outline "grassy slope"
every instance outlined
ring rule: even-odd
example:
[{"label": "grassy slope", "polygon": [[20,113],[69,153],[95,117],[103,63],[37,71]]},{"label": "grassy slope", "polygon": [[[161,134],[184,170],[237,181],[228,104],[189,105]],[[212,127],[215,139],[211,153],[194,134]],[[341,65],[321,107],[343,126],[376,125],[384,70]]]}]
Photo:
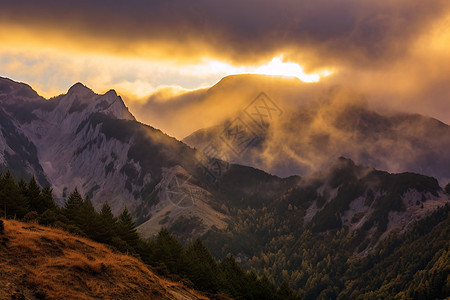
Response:
[{"label": "grassy slope", "polygon": [[113,252],[104,245],[82,238],[71,235],[63,231],[32,224],[9,220],[5,220],[5,234],[0,236],[0,299],[18,298],[33,299],[162,299],[208,299],[178,283],[174,283],[156,276],[139,260],[133,257]]}]

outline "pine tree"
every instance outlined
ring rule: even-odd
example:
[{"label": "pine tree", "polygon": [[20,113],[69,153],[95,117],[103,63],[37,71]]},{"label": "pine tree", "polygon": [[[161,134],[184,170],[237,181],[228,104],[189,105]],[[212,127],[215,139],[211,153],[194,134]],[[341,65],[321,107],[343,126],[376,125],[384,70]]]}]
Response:
[{"label": "pine tree", "polygon": [[118,219],[118,231],[120,239],[121,239],[134,249],[136,249],[138,245],[139,237],[137,233],[135,228],[135,224],[133,221],[131,216],[126,207],[125,207],[123,211],[120,215]]},{"label": "pine tree", "polygon": [[277,291],[278,297],[281,300],[281,299],[286,300],[292,300],[296,299],[294,292],[290,288],[288,283],[285,279],[280,286],[279,286]]},{"label": "pine tree", "polygon": [[5,216],[23,218],[28,211],[28,204],[25,198],[20,191],[19,186],[15,182],[10,172],[9,171],[0,177],[0,198],[2,201],[1,206],[2,204]]},{"label": "pine tree", "polygon": [[99,215],[100,225],[101,225],[98,231],[98,235],[99,241],[110,243],[113,237],[113,236],[117,235],[117,229],[118,225],[117,223],[117,219],[113,214],[110,207],[107,202],[105,202],[102,207]]},{"label": "pine tree", "polygon": [[219,267],[224,275],[225,284],[224,289],[231,295],[235,297],[241,295],[247,294],[247,279],[241,267],[235,260],[233,256],[229,254],[220,262]]},{"label": "pine tree", "polygon": [[83,202],[84,202],[82,197],[78,191],[76,187],[75,189],[69,196],[64,206],[63,211],[64,215],[68,218],[71,223],[78,226],[81,222],[81,218],[83,207]]},{"label": "pine tree", "polygon": [[166,228],[162,228],[158,234],[156,240],[154,256],[155,261],[160,263],[163,267],[166,267],[168,271],[174,274],[186,274],[186,256],[185,249],[177,239],[170,235]]},{"label": "pine tree", "polygon": [[17,184],[19,188],[20,193],[25,197],[25,196],[27,192],[28,187],[26,182],[25,182],[23,178],[20,178]]},{"label": "pine tree", "polygon": [[41,194],[41,190],[34,177],[32,177],[29,182],[26,188],[25,193],[24,195],[28,203],[30,212],[31,211],[35,211],[39,213],[43,212],[41,203],[41,199],[40,194]]},{"label": "pine tree", "polygon": [[55,209],[58,207],[57,206],[54,200],[51,187],[48,185],[41,190],[40,197],[40,206],[37,212],[40,214],[44,213],[47,210],[51,209]]},{"label": "pine tree", "polygon": [[89,198],[85,198],[81,207],[80,214],[78,217],[78,225],[83,231],[87,236],[95,240],[99,241],[98,233],[102,226],[99,215],[95,210]]},{"label": "pine tree", "polygon": [[198,288],[212,292],[217,292],[219,288],[218,275],[218,267],[216,262],[207,248],[203,244],[200,239],[196,239],[188,248],[186,253],[188,262],[188,270],[189,278]]},{"label": "pine tree", "polygon": [[252,293],[257,296],[253,298],[260,299],[268,299],[268,300],[272,299],[276,299],[276,289],[274,285],[268,278],[266,275],[263,275],[257,282],[256,288],[254,292]]}]

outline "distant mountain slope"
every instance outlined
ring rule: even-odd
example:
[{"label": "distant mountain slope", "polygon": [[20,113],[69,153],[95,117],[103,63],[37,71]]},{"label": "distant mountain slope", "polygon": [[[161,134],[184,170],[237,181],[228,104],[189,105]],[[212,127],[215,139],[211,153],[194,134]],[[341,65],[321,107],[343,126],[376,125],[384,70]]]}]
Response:
[{"label": "distant mountain slope", "polygon": [[[243,198],[229,197],[223,203],[230,210],[229,227],[209,233],[205,236],[209,246],[217,256],[221,257],[230,252],[248,257],[252,257],[273,238],[291,234],[295,239],[306,230],[317,233],[340,230],[344,228],[350,232],[357,232],[360,238],[357,244],[360,249],[354,253],[366,254],[392,231],[405,232],[413,222],[426,216],[438,207],[450,202],[447,196],[434,178],[412,173],[392,174],[367,167],[356,165],[352,160],[340,158],[324,170],[302,178],[294,177],[285,180],[290,188],[281,188],[282,183],[277,181],[278,189],[287,191],[278,197],[274,195],[267,198],[243,194]],[[253,189],[265,193],[277,188],[270,187],[270,180],[259,181],[264,182],[269,186],[262,185]],[[251,180],[237,177],[234,182],[240,181],[252,188]],[[228,179],[224,175],[224,183]],[[294,185],[287,183],[293,181]],[[237,232],[240,237],[236,237]]]},{"label": "distant mountain slope", "polygon": [[[207,127],[194,132],[183,139],[185,143],[200,150],[204,149],[213,141],[233,163],[252,166],[280,176],[299,175],[306,175],[325,167],[339,156],[345,156],[360,164],[391,172],[413,172],[435,177],[443,184],[450,181],[450,156],[447,151],[450,147],[450,126],[432,118],[415,114],[375,111],[364,96],[348,88],[336,86],[330,87],[315,85],[308,86],[294,81],[272,80],[262,77],[242,75],[223,79],[203,95],[198,96],[200,115],[208,102],[215,108],[220,103],[237,103],[240,110],[230,112],[224,109],[210,112],[209,120],[219,120]],[[249,128],[240,131],[242,139],[252,141],[244,151],[238,153],[222,138],[226,132],[237,127],[232,122],[238,118]],[[265,104],[261,102],[252,102],[260,92],[264,92],[271,99]],[[254,124],[254,120],[265,122],[266,127],[262,129]],[[197,116],[197,111],[192,107],[189,111]],[[280,116],[277,108],[281,110]],[[147,105],[151,107],[150,101]],[[247,112],[253,119],[249,118]]]},{"label": "distant mountain slope", "polygon": [[33,174],[41,185],[45,185],[49,183],[42,167],[40,164],[36,147],[26,136],[22,130],[16,126],[10,116],[0,109],[0,171],[5,171],[9,168],[16,178],[23,177],[29,177],[29,173]]},{"label": "distant mountain slope", "polygon": [[103,245],[83,238],[73,236],[65,232],[36,225],[9,220],[5,221],[5,234],[0,236],[0,267],[2,274],[0,278],[0,299],[151,299],[208,299],[179,283],[175,283],[158,277],[136,258],[113,252]]},{"label": "distant mountain slope", "polygon": [[[293,178],[298,184],[281,196],[270,201],[252,202],[251,198],[235,199],[225,203],[230,211],[229,225],[224,229],[212,229],[203,236],[206,245],[216,257],[222,258],[231,252],[243,266],[265,275],[278,283],[286,282],[299,293],[300,299],[351,299],[382,298],[429,299],[436,296],[440,299],[450,296],[450,288],[447,277],[449,273],[448,257],[450,234],[448,213],[450,206],[450,195],[441,189],[436,179],[413,173],[393,174],[354,164],[351,160],[341,158],[322,171],[300,178]],[[251,203],[247,206],[235,205],[239,203]]]},{"label": "distant mountain slope", "polygon": [[284,108],[287,108],[287,103],[295,105],[304,101],[308,101],[318,88],[323,86],[319,84],[304,83],[295,77],[285,77],[248,74],[226,76],[213,86],[180,94],[167,93],[163,90],[152,95],[145,102],[129,101],[130,109],[139,121],[153,125],[158,128],[164,128],[165,132],[180,138],[184,137],[201,128],[212,126],[238,114],[244,108],[261,92],[265,92]]}]

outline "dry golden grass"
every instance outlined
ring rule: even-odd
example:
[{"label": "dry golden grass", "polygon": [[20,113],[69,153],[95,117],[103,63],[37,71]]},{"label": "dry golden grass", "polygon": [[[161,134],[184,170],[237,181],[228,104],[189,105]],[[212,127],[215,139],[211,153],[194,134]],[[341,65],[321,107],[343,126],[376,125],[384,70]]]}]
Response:
[{"label": "dry golden grass", "polygon": [[5,220],[5,234],[0,236],[0,299],[150,299],[208,299],[179,283],[170,282],[155,275],[137,258],[113,252],[103,245],[84,238],[73,236],[61,230],[44,227],[38,225],[9,220]]}]

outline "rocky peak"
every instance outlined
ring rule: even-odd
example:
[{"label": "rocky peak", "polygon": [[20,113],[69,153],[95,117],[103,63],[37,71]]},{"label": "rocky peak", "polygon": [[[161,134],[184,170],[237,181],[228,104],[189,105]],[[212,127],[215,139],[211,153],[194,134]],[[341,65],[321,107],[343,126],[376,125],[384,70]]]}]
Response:
[{"label": "rocky peak", "polygon": [[0,102],[6,104],[22,104],[26,102],[44,99],[38,95],[30,86],[24,83],[16,82],[7,78],[0,77]]},{"label": "rocky peak", "polygon": [[67,95],[77,94],[80,95],[93,95],[95,94],[91,89],[79,82],[77,82],[69,89]]},{"label": "rocky peak", "polygon": [[117,94],[115,90],[111,89],[103,95],[96,99],[96,103],[95,108],[100,109],[100,113],[101,112],[119,119],[135,120],[134,116],[130,113],[122,98]]},{"label": "rocky peak", "polygon": [[61,96],[60,100],[56,106],[54,111],[55,115],[55,120],[63,119],[67,119],[67,116],[72,116],[70,122],[75,121],[74,126],[78,126],[78,123],[95,113],[101,113],[117,119],[123,119],[134,120],[134,118],[131,114],[120,96],[117,95],[116,91],[110,90],[103,95],[97,94],[92,90],[83,84],[79,82],[71,87],[66,94]]}]

